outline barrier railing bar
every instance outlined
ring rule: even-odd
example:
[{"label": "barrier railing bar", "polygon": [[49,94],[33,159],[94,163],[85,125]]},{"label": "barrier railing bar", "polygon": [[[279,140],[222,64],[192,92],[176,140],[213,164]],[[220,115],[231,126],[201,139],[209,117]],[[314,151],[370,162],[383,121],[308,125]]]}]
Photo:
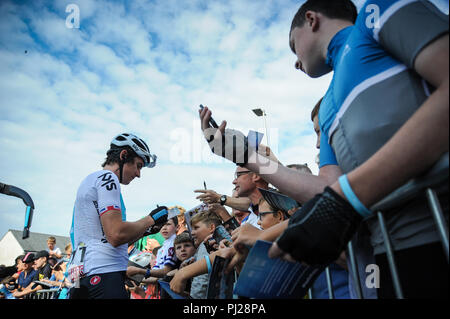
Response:
[{"label": "barrier railing bar", "polygon": [[438,229],[438,233],[440,237],[447,260],[449,263],[449,247],[448,228],[445,221],[440,204],[435,191],[430,188],[426,188],[426,194],[431,211],[436,224]]},{"label": "barrier railing bar", "polygon": [[396,296],[399,300],[404,298],[397,269],[395,262],[393,250],[389,235],[387,229],[384,218],[381,212],[378,210],[377,214],[381,230],[383,237],[385,247],[390,270],[393,282],[393,284]]},{"label": "barrier railing bar", "polygon": [[356,294],[358,299],[364,299],[362,292],[360,279],[359,277],[359,273],[356,260],[354,254],[353,246],[351,241],[350,241],[347,246],[350,262],[354,284],[356,290]]},{"label": "barrier railing bar", "polygon": [[328,289],[329,299],[334,299],[334,293],[332,283],[331,274],[329,268],[330,267],[326,267],[325,271],[326,275],[327,285]]}]

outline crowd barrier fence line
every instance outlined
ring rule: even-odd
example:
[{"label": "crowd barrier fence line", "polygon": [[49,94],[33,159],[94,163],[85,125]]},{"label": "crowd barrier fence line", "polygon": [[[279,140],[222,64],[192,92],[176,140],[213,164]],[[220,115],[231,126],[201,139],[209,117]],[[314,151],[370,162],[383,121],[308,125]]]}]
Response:
[{"label": "crowd barrier fence line", "polygon": [[[449,163],[449,155],[447,151],[426,175],[420,177],[412,180],[389,195],[378,203],[371,207],[372,211],[376,212],[383,238],[390,271],[392,277],[395,294],[398,299],[404,298],[396,265],[392,244],[383,214],[383,211],[396,207],[415,197],[421,192],[425,192],[426,197],[437,228],[438,233],[446,256],[447,262],[449,262],[449,240],[448,230],[437,195],[437,191],[435,189],[448,191]],[[363,299],[362,288],[352,242],[351,240],[347,246],[348,257],[349,257],[356,294],[358,299]],[[59,288],[51,289],[39,290],[28,296],[28,299],[54,299],[59,290]],[[335,295],[332,283],[332,279],[329,267],[326,267],[325,271],[328,291],[329,299],[334,299]],[[314,299],[311,288],[308,291],[308,298]]]},{"label": "crowd barrier fence line", "polygon": [[[418,196],[421,192],[425,194],[429,207],[431,211],[444,252],[448,263],[449,261],[449,233],[448,229],[437,194],[441,191],[448,191],[449,167],[449,154],[447,151],[439,160],[427,173],[410,181],[390,194],[381,201],[370,208],[376,214],[382,234],[395,294],[397,299],[404,299],[394,255],[394,251],[383,213],[383,212],[401,205],[410,200]],[[362,288],[357,263],[354,252],[352,241],[347,244],[347,255],[350,260],[351,273],[355,288],[355,292],[358,299],[363,299]],[[326,272],[328,291],[330,300],[334,298],[334,293],[329,269],[327,266]],[[308,298],[313,299],[312,289],[308,289]]]},{"label": "crowd barrier fence line", "polygon": [[26,296],[26,299],[55,299],[56,296],[60,289],[58,288],[53,288],[51,289],[46,289],[38,290]]}]

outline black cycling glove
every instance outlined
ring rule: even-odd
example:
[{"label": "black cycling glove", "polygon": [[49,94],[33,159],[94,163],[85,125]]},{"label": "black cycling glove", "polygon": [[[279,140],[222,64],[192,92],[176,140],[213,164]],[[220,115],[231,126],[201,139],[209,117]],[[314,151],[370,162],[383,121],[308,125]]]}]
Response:
[{"label": "black cycling glove", "polygon": [[152,217],[155,222],[155,224],[150,227],[144,234],[144,236],[152,234],[158,233],[167,221],[168,219],[168,208],[165,206],[160,206],[150,212],[149,216]]},{"label": "black cycling glove", "polygon": [[280,249],[289,254],[296,260],[312,265],[322,265],[331,263],[337,259],[357,230],[362,218],[354,209],[350,204],[329,187],[326,187],[323,193],[317,195],[312,199],[304,204],[303,207],[296,211],[289,221],[288,227],[276,241]]}]

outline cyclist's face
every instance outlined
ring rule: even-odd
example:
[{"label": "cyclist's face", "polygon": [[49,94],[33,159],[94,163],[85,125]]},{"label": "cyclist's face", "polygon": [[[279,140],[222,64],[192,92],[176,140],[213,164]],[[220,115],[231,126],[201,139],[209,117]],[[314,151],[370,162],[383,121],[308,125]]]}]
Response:
[{"label": "cyclist's face", "polygon": [[141,170],[142,169],[144,164],[143,160],[139,157],[135,157],[133,162],[127,163],[124,164],[123,169],[122,184],[127,185],[136,177],[140,178]]}]

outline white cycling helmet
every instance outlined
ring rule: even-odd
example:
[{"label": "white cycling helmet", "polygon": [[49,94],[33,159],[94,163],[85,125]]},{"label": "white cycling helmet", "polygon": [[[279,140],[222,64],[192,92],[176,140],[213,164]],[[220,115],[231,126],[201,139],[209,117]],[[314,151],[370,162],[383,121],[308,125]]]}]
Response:
[{"label": "white cycling helmet", "polygon": [[111,148],[116,147],[120,147],[129,146],[144,162],[144,166],[151,168],[155,166],[157,157],[156,155],[152,155],[147,145],[143,140],[136,136],[132,134],[128,133],[122,133],[113,138],[111,142]]}]

